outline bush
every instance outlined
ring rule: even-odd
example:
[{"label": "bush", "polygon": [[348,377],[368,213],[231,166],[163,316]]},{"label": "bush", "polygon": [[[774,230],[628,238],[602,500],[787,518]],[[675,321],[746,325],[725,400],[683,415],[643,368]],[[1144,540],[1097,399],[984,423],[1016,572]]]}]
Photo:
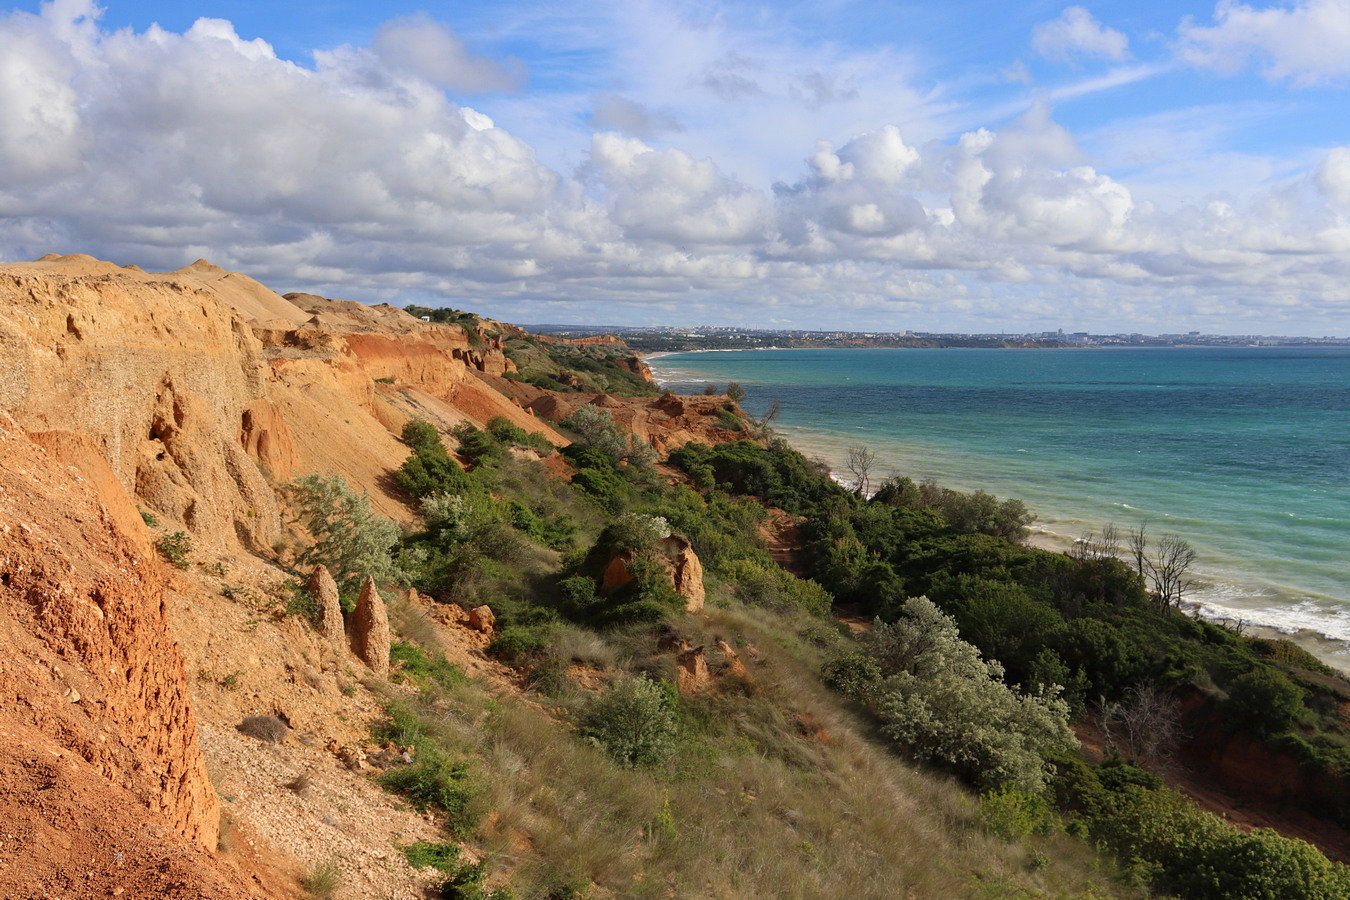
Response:
[{"label": "bush", "polygon": [[299,510],[298,520],[315,539],[315,544],[300,554],[300,563],[307,565],[324,564],[332,575],[341,593],[355,597],[367,575],[379,582],[402,581],[402,574],[394,564],[391,551],[399,542],[401,535],[398,525],[372,512],[368,496],[355,494],[340,475],[331,472],[326,477],[315,474],[303,476],[287,486]]},{"label": "bush", "polygon": [[301,880],[301,887],[313,897],[319,900],[327,900],[332,897],[341,883],[342,877],[342,872],[339,861],[335,858],[331,858],[316,863],[307,869]]},{"label": "bush", "polygon": [[665,762],[674,751],[676,731],[675,697],[669,685],[652,681],[643,675],[617,682],[590,706],[581,723],[580,732],[605,750],[623,767],[638,767],[658,765]]},{"label": "bush", "polygon": [[513,895],[509,888],[501,888],[489,891],[483,885],[487,866],[482,862],[474,863],[461,860],[461,849],[451,842],[439,842],[433,843],[420,840],[401,849],[411,866],[418,868],[432,867],[441,873],[443,879],[436,884],[435,889],[440,895],[448,900],[509,900]]},{"label": "bush", "polygon": [[391,666],[401,664],[402,671],[424,686],[430,683],[446,688],[467,683],[468,678],[459,667],[448,661],[443,652],[434,657],[426,651],[412,643],[396,640],[391,646],[390,657]]},{"label": "bush", "polygon": [[273,744],[283,740],[289,731],[289,726],[276,716],[268,715],[246,717],[236,726],[236,730],[245,735]]},{"label": "bush", "polygon": [[420,811],[434,807],[445,813],[445,828],[452,836],[462,839],[467,838],[477,826],[478,817],[473,807],[477,792],[470,779],[468,765],[464,762],[451,762],[444,752],[424,740],[418,745],[414,762],[409,765],[392,768],[379,777],[378,782],[384,788],[401,793]]},{"label": "bush", "polygon": [[1228,687],[1229,698],[1224,707],[1229,721],[1249,727],[1260,735],[1269,736],[1289,729],[1304,711],[1304,692],[1281,673],[1265,666],[1261,666],[1234,679]]},{"label": "bush", "polygon": [[874,702],[885,734],[921,758],[944,764],[972,783],[985,790],[1013,787],[1026,793],[1040,793],[1049,778],[1046,756],[1078,747],[1068,725],[1068,705],[1053,692],[1020,696],[1003,683],[1000,664],[982,659],[976,647],[960,639],[954,622],[923,597],[905,601],[903,618],[892,624],[879,624],[867,636],[865,651],[878,665],[886,679]]},{"label": "bush", "polygon": [[1012,787],[1006,787],[1000,790],[986,793],[980,797],[980,810],[987,826],[996,835],[1008,842],[1019,842],[1032,833],[1047,834],[1055,827],[1055,818],[1047,800],[1039,794],[1030,794]]},{"label": "bush", "polygon": [[187,569],[190,564],[189,556],[192,550],[192,544],[189,535],[182,531],[177,531],[161,538],[156,544],[156,548],[164,559],[172,565],[181,569]]},{"label": "bush", "polygon": [[780,612],[799,609],[818,617],[828,616],[833,603],[833,597],[815,581],[799,579],[774,563],[742,558],[726,561],[719,568],[719,573],[735,586],[737,598],[748,605],[760,606]]},{"label": "bush", "polygon": [[424,421],[414,420],[404,425],[401,438],[413,449],[413,455],[407,458],[394,477],[400,487],[413,498],[421,498],[438,493],[460,491],[468,484],[467,475],[457,462],[450,458],[435,427]]}]

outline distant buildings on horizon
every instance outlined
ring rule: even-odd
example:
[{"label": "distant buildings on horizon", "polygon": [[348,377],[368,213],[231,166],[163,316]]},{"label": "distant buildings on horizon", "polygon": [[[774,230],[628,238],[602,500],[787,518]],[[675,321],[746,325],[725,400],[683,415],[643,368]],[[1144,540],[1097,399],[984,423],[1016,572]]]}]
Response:
[{"label": "distant buildings on horizon", "polygon": [[1150,335],[1139,333],[1096,334],[1088,332],[1047,331],[1020,333],[996,333],[845,331],[798,329],[755,329],[733,326],[591,326],[544,324],[522,326],[531,332],[564,335],[613,334],[623,336],[648,336],[673,341],[684,340],[751,347],[768,347],[789,344],[815,344],[863,347],[868,346],[919,344],[925,342],[1031,343],[1044,345],[1098,347],[1121,346],[1273,346],[1306,345],[1350,346],[1350,338],[1267,335],[1217,335],[1198,332]]}]

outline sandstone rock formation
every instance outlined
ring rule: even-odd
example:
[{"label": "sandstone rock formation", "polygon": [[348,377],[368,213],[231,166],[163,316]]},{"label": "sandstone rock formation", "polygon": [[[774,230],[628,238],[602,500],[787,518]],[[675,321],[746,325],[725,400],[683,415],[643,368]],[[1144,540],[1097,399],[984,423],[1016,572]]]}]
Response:
[{"label": "sandstone rock formation", "polygon": [[344,622],[337,585],[324,565],[317,565],[306,586],[306,590],[313,596],[320,609],[321,633],[328,642],[336,646],[342,646],[345,642],[345,631]]},{"label": "sandstone rock formation", "polygon": [[657,551],[665,562],[668,576],[677,593],[685,599],[685,607],[688,612],[695,613],[701,612],[705,603],[705,592],[702,566],[688,539],[680,535],[673,534],[658,543]]},{"label": "sandstone rock formation", "polygon": [[725,673],[733,677],[744,678],[748,677],[748,673],[738,654],[724,641],[719,639],[716,643],[717,650],[721,653],[726,664]]},{"label": "sandstone rock formation", "polygon": [[297,459],[291,432],[280,410],[270,399],[260,398],[244,409],[242,413],[238,441],[244,449],[275,482],[287,482],[297,473]]},{"label": "sandstone rock formation", "polygon": [[706,660],[705,647],[697,646],[683,651],[677,655],[677,687],[680,694],[691,695],[707,687],[713,681]]},{"label": "sandstone rock formation", "polygon": [[[220,807],[201,756],[182,660],[167,628],[159,563],[141,553],[91,485],[29,440],[12,418],[0,412],[0,697],[0,717],[6,737],[0,750],[6,775],[32,765],[52,766],[57,780],[98,780],[99,802],[109,807],[129,805],[168,824],[177,835],[204,848],[215,848]],[[26,803],[21,788],[0,800],[0,817],[9,833],[35,835],[62,825],[48,820],[36,793]]]},{"label": "sandstone rock formation", "polygon": [[469,611],[469,623],[470,627],[489,636],[493,634],[495,626],[495,616],[488,605],[482,605]]},{"label": "sandstone rock formation", "polygon": [[[678,534],[673,534],[657,542],[650,554],[662,569],[665,576],[676,592],[684,599],[686,611],[693,613],[702,612],[706,597],[701,564],[688,539]],[[601,578],[601,593],[608,593],[630,582],[632,577],[628,570],[628,563],[632,558],[631,553],[624,551],[615,555],[607,565]]]},{"label": "sandstone rock formation", "polygon": [[[124,488],[138,496],[154,513],[184,524],[200,544],[221,550],[240,541],[253,550],[267,547],[279,530],[278,512],[267,484],[238,442],[234,427],[244,408],[263,395],[265,371],[260,345],[239,315],[191,271],[155,276],[76,255],[0,266],[0,303],[7,311],[0,319],[0,371],[7,372],[0,389],[0,406],[28,430],[82,431],[92,437]],[[218,289],[243,297],[245,286],[209,273]]]},{"label": "sandstone rock formation", "polygon": [[383,676],[388,674],[390,655],[390,639],[387,615],[384,602],[377,589],[373,579],[368,577],[363,586],[353,616],[353,641],[356,654],[377,674]]}]

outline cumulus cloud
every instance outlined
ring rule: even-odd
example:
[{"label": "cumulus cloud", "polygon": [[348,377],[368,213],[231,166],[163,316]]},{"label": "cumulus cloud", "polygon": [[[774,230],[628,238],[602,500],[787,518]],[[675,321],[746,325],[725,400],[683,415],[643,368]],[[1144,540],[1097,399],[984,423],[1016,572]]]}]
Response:
[{"label": "cumulus cloud", "polygon": [[962,136],[953,165],[952,207],[958,221],[973,232],[991,240],[1093,249],[1118,249],[1133,204],[1128,189],[1085,164],[1085,156],[1069,132],[1052,121],[1046,108],[1037,106],[1000,134],[981,131]]},{"label": "cumulus cloud", "polygon": [[1032,47],[1040,54],[1049,59],[1069,60],[1081,57],[1099,57],[1122,62],[1128,55],[1128,39],[1123,33],[1103,25],[1083,6],[1069,6],[1058,19],[1036,25],[1032,33]]},{"label": "cumulus cloud", "polygon": [[447,26],[422,11],[411,16],[397,18],[381,25],[375,34],[371,49],[381,62],[391,70],[410,73],[440,87],[459,92],[510,91],[519,89],[525,78],[524,65],[512,58],[505,66],[489,58],[471,56],[461,39]]},{"label": "cumulus cloud", "polygon": [[594,110],[589,119],[590,125],[602,130],[617,130],[638,138],[648,139],[663,134],[685,131],[685,125],[668,109],[652,110],[642,104],[627,98],[615,95],[604,95],[597,98]]},{"label": "cumulus cloud", "polygon": [[1291,8],[1277,7],[1258,8],[1225,0],[1220,0],[1215,9],[1213,26],[1196,25],[1188,16],[1179,29],[1178,57],[1194,65],[1231,75],[1244,68],[1254,59],[1260,64],[1264,76],[1273,81],[1288,80],[1299,86],[1343,81],[1350,76],[1350,0],[1304,0]]},{"label": "cumulus cloud", "polygon": [[710,159],[698,160],[675,148],[658,152],[641,141],[610,132],[594,135],[589,160],[582,175],[605,191],[610,214],[630,238],[657,239],[678,244],[706,244],[745,243],[764,239],[769,210],[763,195],[722,175]]}]

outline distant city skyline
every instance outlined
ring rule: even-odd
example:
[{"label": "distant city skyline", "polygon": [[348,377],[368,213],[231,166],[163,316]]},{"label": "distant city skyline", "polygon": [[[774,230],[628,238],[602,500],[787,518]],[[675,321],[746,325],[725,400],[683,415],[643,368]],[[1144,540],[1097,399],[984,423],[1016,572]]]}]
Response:
[{"label": "distant city skyline", "polygon": [[607,321],[627,327],[683,320],[787,328],[974,333],[1073,331],[1323,336],[1350,332],[1350,0],[984,4],[733,2],[354,2],[173,4],[155,0],[53,0],[0,7],[0,259],[80,252],[152,270],[175,269],[201,256],[275,287],[377,303],[451,305],[509,321]]}]

